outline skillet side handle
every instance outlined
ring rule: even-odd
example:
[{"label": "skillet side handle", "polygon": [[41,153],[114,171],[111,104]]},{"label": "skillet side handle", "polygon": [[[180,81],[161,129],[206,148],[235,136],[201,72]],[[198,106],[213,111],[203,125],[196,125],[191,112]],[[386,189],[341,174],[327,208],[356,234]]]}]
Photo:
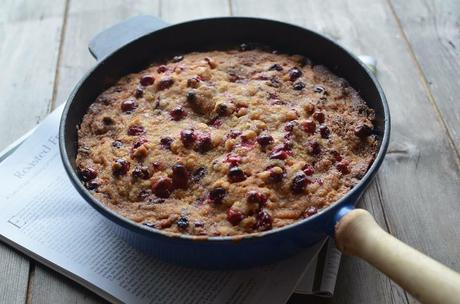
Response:
[{"label": "skillet side handle", "polygon": [[412,295],[422,303],[459,303],[460,295],[460,274],[450,269],[398,240],[380,228],[371,215],[363,209],[355,209],[344,215],[336,225],[336,231],[335,235],[337,246],[344,254],[360,257],[384,273]]},{"label": "skillet side handle", "polygon": [[132,17],[109,28],[99,33],[90,40],[88,47],[91,54],[96,60],[100,60],[126,44],[142,36],[151,32],[169,26],[166,22],[154,17],[145,15]]}]

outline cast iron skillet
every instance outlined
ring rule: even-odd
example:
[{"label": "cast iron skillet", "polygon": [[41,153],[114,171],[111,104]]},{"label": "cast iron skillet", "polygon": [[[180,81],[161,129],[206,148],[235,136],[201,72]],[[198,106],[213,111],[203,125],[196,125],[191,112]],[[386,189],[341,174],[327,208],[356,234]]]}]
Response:
[{"label": "cast iron skillet", "polygon": [[[70,95],[63,113],[59,132],[61,155],[66,170],[73,184],[85,200],[105,217],[116,232],[132,245],[169,262],[198,268],[219,269],[245,268],[273,262],[289,256],[329,235],[334,235],[334,228],[337,224],[336,238],[339,247],[346,252],[363,256],[359,250],[351,251],[347,249],[363,249],[368,242],[377,242],[381,238],[371,237],[364,239],[368,231],[380,231],[365,211],[353,209],[359,198],[381,165],[389,142],[390,120],[388,106],[383,92],[376,79],[358,59],[330,40],[309,30],[289,24],[264,19],[232,17],[197,20],[170,26],[160,20],[147,16],[139,16],[113,27],[98,35],[90,44],[90,52],[98,61],[95,67],[83,78]],[[260,233],[238,237],[211,237],[198,239],[192,236],[176,235],[145,227],[120,216],[95,199],[79,180],[76,172],[75,159],[77,151],[77,128],[90,105],[100,93],[126,74],[140,70],[156,58],[167,55],[238,45],[243,42],[257,42],[285,52],[305,55],[316,63],[325,65],[334,73],[346,79],[360,94],[369,106],[376,111],[375,132],[379,137],[380,145],[375,160],[367,173],[358,184],[341,199],[316,215],[287,226]],[[366,223],[363,228],[356,230],[362,222]],[[387,242],[385,246],[395,246]],[[379,263],[379,268],[385,271]]]}]

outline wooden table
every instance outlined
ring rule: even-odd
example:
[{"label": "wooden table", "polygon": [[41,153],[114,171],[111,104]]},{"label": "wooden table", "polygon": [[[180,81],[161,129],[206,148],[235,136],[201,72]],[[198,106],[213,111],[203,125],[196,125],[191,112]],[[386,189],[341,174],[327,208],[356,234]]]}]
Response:
[{"label": "wooden table", "polygon": [[[94,62],[87,50],[88,40],[101,30],[133,15],[148,14],[158,16],[171,23],[203,17],[237,15],[265,17],[295,23],[325,34],[356,54],[370,54],[378,59],[378,77],[388,98],[392,117],[392,131],[390,147],[382,168],[361,202],[361,206],[371,211],[381,226],[405,242],[458,271],[460,267],[459,251],[460,243],[460,185],[459,181],[460,113],[460,0],[412,0],[340,1],[328,0],[312,1],[290,0],[207,0],[203,1],[173,0],[147,0],[137,1],[121,0],[99,1],[92,0],[40,1],[1,0],[0,8],[0,149],[40,122],[52,109],[65,101],[71,89]],[[0,244],[0,303],[98,303],[104,300],[58,274],[20,254],[4,244]],[[334,298],[327,300],[293,297],[291,303],[319,302],[324,303],[406,303],[416,301],[382,274],[356,258],[344,257]]]}]

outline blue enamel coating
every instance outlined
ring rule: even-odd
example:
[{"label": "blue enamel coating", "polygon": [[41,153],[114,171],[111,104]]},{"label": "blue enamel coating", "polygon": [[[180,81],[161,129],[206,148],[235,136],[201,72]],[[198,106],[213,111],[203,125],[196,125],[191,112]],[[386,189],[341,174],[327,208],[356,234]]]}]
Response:
[{"label": "blue enamel coating", "polygon": [[[97,66],[87,74],[72,92],[64,109],[60,127],[60,146],[63,163],[72,183],[86,201],[103,215],[116,233],[132,245],[168,262],[199,268],[220,269],[246,268],[269,263],[285,258],[315,243],[328,235],[333,235],[336,222],[354,206],[382,163],[389,142],[390,122],[389,111],[383,92],[375,78],[359,60],[329,39],[303,28],[275,21],[253,18],[227,17],[198,20],[167,27],[149,33],[139,38],[139,31],[133,31],[133,41],[119,48],[105,45],[104,50],[91,49],[92,54],[101,54],[104,58],[98,62]],[[240,238],[230,237],[210,237],[205,240],[199,240],[187,235],[173,235],[137,224],[115,213],[96,200],[78,179],[75,168],[76,142],[76,128],[87,108],[101,91],[123,75],[143,66],[153,53],[165,51],[171,56],[171,51],[183,47],[183,52],[194,50],[207,43],[212,44],[219,39],[226,43],[256,41],[304,54],[316,61],[326,65],[334,72],[345,77],[354,87],[358,89],[365,100],[376,112],[376,128],[382,142],[374,162],[366,174],[356,186],[337,202],[313,216],[284,227],[253,235],[247,235]],[[105,50],[117,50],[107,55]],[[156,22],[163,27],[164,23]],[[123,34],[129,35],[129,30]],[[94,42],[92,48],[98,45]]]}]

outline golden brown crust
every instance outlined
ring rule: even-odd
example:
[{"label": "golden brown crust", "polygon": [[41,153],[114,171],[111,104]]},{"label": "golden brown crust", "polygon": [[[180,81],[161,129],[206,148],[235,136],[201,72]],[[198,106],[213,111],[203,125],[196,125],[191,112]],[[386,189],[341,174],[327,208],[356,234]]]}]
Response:
[{"label": "golden brown crust", "polygon": [[199,235],[240,235],[280,227],[309,216],[343,196],[365,173],[372,162],[378,145],[376,137],[371,133],[374,114],[345,80],[335,76],[322,66],[302,65],[305,61],[303,57],[271,53],[256,49],[242,52],[234,50],[187,54],[183,57],[176,57],[163,65],[153,65],[139,73],[125,76],[114,86],[102,93],[88,110],[79,129],[77,164],[80,169],[82,179],[95,196],[110,208],[134,221],[168,231]]}]

